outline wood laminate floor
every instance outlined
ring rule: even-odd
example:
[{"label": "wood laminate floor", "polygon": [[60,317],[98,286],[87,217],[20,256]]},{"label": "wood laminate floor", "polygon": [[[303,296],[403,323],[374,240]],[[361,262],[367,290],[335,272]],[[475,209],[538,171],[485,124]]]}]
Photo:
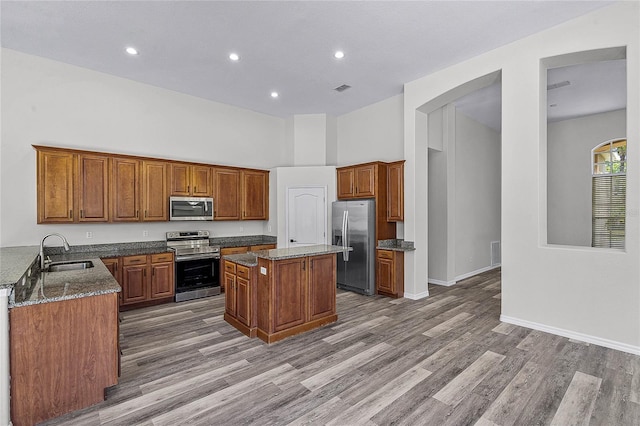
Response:
[{"label": "wood laminate floor", "polygon": [[464,280],[452,287],[430,286],[431,297],[417,301],[364,296],[349,292],[337,292],[339,322],[271,345],[246,337],[223,321],[224,296],[142,309],[121,314],[122,374],[118,385],[108,390],[107,401],[46,423],[52,425],[246,425],[534,425],[640,425],[640,357],[500,322],[500,278],[499,269]]}]

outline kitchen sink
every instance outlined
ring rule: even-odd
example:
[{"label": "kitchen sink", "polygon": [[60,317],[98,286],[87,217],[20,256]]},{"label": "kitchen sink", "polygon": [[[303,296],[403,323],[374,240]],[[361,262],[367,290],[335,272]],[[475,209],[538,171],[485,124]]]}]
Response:
[{"label": "kitchen sink", "polygon": [[67,262],[55,262],[48,265],[45,270],[48,272],[57,272],[79,270],[86,269],[95,267],[92,261],[69,261]]}]

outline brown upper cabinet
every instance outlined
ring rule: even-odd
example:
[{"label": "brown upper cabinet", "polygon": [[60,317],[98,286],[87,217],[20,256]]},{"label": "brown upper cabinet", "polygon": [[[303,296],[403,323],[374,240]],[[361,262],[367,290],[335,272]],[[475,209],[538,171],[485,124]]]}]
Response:
[{"label": "brown upper cabinet", "polygon": [[240,210],[241,206],[240,199],[240,171],[236,169],[224,168],[214,168],[213,177],[213,185],[214,189],[213,193],[214,203],[214,220],[240,220]]},{"label": "brown upper cabinet", "polygon": [[185,196],[208,197],[212,197],[212,167],[208,166],[194,165],[183,163],[171,163],[170,170],[170,191],[172,196]]},{"label": "brown upper cabinet", "polygon": [[102,153],[33,145],[37,153],[37,223],[119,222],[168,221],[169,195],[208,197],[214,197],[214,219],[219,220],[267,220],[269,203],[269,171],[202,164],[177,162],[152,158]]},{"label": "brown upper cabinet", "polygon": [[267,220],[269,207],[269,172],[253,170],[244,170],[241,172],[242,194],[242,220]]},{"label": "brown upper cabinet", "polygon": [[387,169],[387,220],[391,222],[398,221],[404,221],[404,160],[396,162],[389,163]]},{"label": "brown upper cabinet", "polygon": [[135,222],[141,220],[140,211],[141,194],[140,193],[140,161],[135,159],[114,157],[112,160],[111,185],[111,206],[112,210],[111,215],[112,221],[117,222]]},{"label": "brown upper cabinet", "polygon": [[76,160],[76,154],[58,151],[39,150],[37,154],[37,163],[38,223],[73,223],[77,217],[75,206],[74,172]]},{"label": "brown upper cabinet", "polygon": [[38,213],[37,211],[38,223],[66,223],[89,222],[104,222],[109,221],[109,156],[78,154],[57,150],[40,150],[37,157]]},{"label": "brown upper cabinet", "polygon": [[144,221],[164,221],[168,220],[168,200],[167,181],[168,167],[167,163],[158,161],[150,161],[142,160],[142,205],[144,213],[142,219]]},{"label": "brown upper cabinet", "polygon": [[376,196],[376,185],[378,174],[378,164],[373,163],[363,164],[364,165],[351,166],[337,169],[338,189],[338,199],[371,198]]}]

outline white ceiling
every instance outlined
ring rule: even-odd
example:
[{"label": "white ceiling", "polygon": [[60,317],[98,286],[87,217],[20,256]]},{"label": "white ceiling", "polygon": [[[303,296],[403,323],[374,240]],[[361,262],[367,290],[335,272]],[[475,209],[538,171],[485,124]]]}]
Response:
[{"label": "white ceiling", "polygon": [[[276,116],[313,113],[340,115],[401,93],[405,83],[607,5],[611,1],[42,1],[3,1],[1,5],[1,43],[5,47],[200,97]],[[140,55],[132,58],[123,52],[129,44],[139,49]],[[242,60],[234,63],[227,58],[232,50],[240,55]],[[347,56],[341,60],[333,59],[333,52],[342,49]],[[481,102],[490,102],[491,88],[479,96]],[[341,93],[332,89],[346,83],[353,87]],[[273,100],[269,94],[276,89],[281,95]]]}]

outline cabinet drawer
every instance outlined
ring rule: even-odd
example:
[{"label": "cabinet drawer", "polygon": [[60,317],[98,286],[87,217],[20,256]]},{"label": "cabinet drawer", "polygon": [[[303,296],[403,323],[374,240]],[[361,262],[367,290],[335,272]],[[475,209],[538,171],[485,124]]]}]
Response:
[{"label": "cabinet drawer", "polygon": [[131,256],[123,257],[123,266],[135,265],[142,264],[146,264],[147,262],[147,256],[145,255],[140,255],[136,256]]},{"label": "cabinet drawer", "polygon": [[224,271],[229,273],[234,274],[236,273],[236,264],[232,262],[226,261],[224,263]]},{"label": "cabinet drawer", "polygon": [[222,248],[221,251],[221,255],[242,254],[247,253],[249,247],[245,246],[240,246],[242,247],[234,247]]},{"label": "cabinet drawer", "polygon": [[237,265],[237,276],[248,280],[249,278],[250,272],[249,268],[241,265]]},{"label": "cabinet drawer", "polygon": [[266,250],[275,249],[277,245],[273,244],[263,244],[261,245],[254,245],[250,247],[250,251],[255,251]]},{"label": "cabinet drawer", "polygon": [[151,255],[151,263],[169,262],[173,261],[173,253],[159,253],[161,254],[157,254]]},{"label": "cabinet drawer", "polygon": [[387,250],[378,250],[377,258],[389,259],[393,259],[393,251]]}]

